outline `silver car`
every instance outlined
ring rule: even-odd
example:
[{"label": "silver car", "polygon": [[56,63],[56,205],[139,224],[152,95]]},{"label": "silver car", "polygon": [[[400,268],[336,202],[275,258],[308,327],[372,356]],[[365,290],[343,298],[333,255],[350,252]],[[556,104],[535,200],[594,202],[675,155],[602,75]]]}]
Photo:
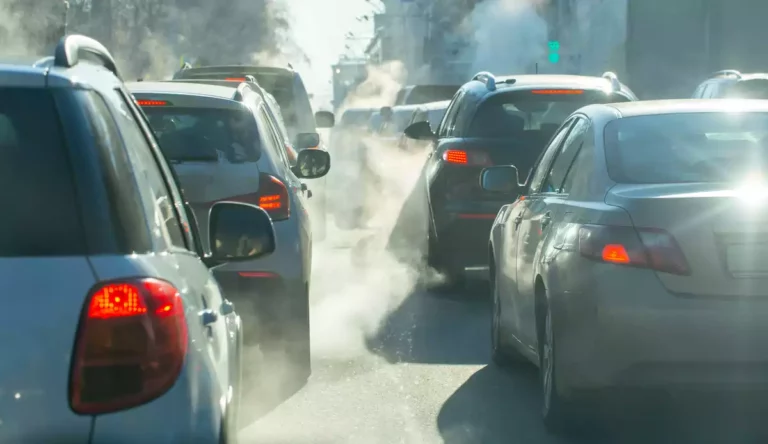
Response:
[{"label": "silver car", "polygon": [[753,389],[768,386],[768,222],[767,190],[760,173],[765,170],[768,133],[768,101],[682,100],[592,105],[579,109],[559,128],[522,186],[514,166],[498,166],[485,169],[480,177],[484,188],[518,200],[501,208],[493,225],[489,246],[493,306],[492,341],[494,360],[500,363],[531,361],[539,366],[543,390],[543,414],[546,425],[556,429],[569,424],[583,394],[618,388],[661,389],[690,388],[717,390]]}]

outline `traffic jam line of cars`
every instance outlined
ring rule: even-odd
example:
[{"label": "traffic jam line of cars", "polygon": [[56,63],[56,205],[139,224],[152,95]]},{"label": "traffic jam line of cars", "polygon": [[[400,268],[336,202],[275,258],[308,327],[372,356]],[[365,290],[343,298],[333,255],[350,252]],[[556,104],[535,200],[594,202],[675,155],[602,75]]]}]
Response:
[{"label": "traffic jam line of cars", "polygon": [[534,363],[539,369],[544,424],[555,433],[567,431],[597,413],[611,395],[620,395],[620,389],[681,390],[734,393],[763,388],[768,380],[768,356],[765,351],[768,275],[768,217],[764,205],[768,191],[763,180],[768,131],[768,102],[744,99],[765,97],[768,75],[725,70],[714,74],[697,88],[693,99],[642,101],[611,72],[599,77],[564,75],[530,75],[498,76],[483,71],[458,89],[438,122],[418,118],[402,130],[402,115],[415,113],[408,105],[376,110],[351,108],[341,117],[338,131],[369,116],[369,131],[376,135],[390,121],[397,130],[380,132],[390,140],[401,130],[407,138],[431,144],[422,175],[427,211],[428,263],[458,283],[477,271],[488,271],[492,299],[491,335],[493,362],[504,367]]},{"label": "traffic jam line of cars", "polygon": [[[256,344],[275,359],[286,359],[303,379],[311,373],[308,299],[313,233],[308,207],[311,192],[299,179],[320,180],[330,171],[330,157],[314,129],[335,125],[332,113],[312,114],[301,79],[293,70],[243,66],[185,67],[170,81],[124,83],[112,55],[99,42],[78,34],[63,37],[52,55],[29,65],[0,65],[0,161],[3,201],[12,210],[2,218],[0,285],[11,295],[2,316],[6,356],[0,370],[4,399],[0,404],[0,440],[11,442],[62,440],[70,442],[235,442],[243,387],[242,348]],[[404,105],[378,111],[390,123],[410,139],[431,145],[423,170],[429,263],[459,283],[471,271],[488,270],[493,305],[491,332],[493,359],[499,365],[533,364],[539,367],[545,425],[552,431],[566,431],[580,415],[585,397],[619,388],[751,389],[765,386],[768,362],[764,345],[768,247],[764,201],[768,194],[760,176],[768,133],[768,103],[757,100],[695,100],[641,101],[611,72],[599,77],[551,75],[496,76],[484,71],[460,87],[449,102],[419,102],[416,87],[403,90]],[[708,79],[694,94],[705,98],[755,95],[764,78],[725,70]],[[423,92],[433,99],[453,86]]]},{"label": "traffic jam line of cars", "polygon": [[[261,88],[255,79],[187,83],[179,81],[124,83],[113,57],[101,43],[82,35],[68,35],[59,42],[53,55],[29,65],[0,66],[0,150],[4,201],[12,210],[2,218],[0,284],[7,294],[25,294],[8,300],[2,315],[6,357],[0,366],[3,400],[0,404],[0,440],[7,442],[105,442],[223,443],[236,441],[243,381],[243,347],[254,343],[284,359],[305,379],[311,374],[308,293],[313,238],[307,209],[308,189],[299,179],[319,179],[330,170],[330,159],[311,123],[287,129],[277,98]],[[303,149],[293,149],[292,132]],[[333,125],[333,115],[325,116],[325,125]]]}]

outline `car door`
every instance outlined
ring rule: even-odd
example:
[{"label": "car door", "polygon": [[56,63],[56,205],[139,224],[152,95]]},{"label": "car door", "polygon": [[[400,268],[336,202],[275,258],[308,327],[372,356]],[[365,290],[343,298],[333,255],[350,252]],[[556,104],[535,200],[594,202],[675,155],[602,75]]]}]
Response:
[{"label": "car door", "polygon": [[137,176],[143,177],[142,200],[146,203],[148,216],[154,219],[156,225],[153,231],[160,232],[169,239],[166,254],[161,254],[152,259],[159,275],[167,276],[181,292],[186,304],[198,314],[198,324],[190,325],[190,329],[199,328],[204,341],[199,347],[209,356],[221,394],[227,394],[232,383],[233,358],[230,354],[228,327],[225,317],[234,313],[233,305],[224,299],[219,286],[208,269],[201,261],[192,238],[195,234],[185,213],[179,210],[183,205],[177,186],[163,157],[149,127],[145,123],[131,96],[121,89],[116,89],[113,96],[106,98],[114,102],[119,111],[115,118]]},{"label": "car door", "polygon": [[577,115],[568,120],[572,121],[563,126],[547,148],[532,177],[529,189],[519,214],[513,219],[513,224],[520,224],[515,254],[517,272],[515,279],[517,286],[516,303],[518,332],[521,340],[531,347],[536,344],[535,314],[535,265],[541,243],[546,236],[553,220],[553,206],[564,198],[559,191],[573,157],[571,156],[574,143],[588,126],[588,121],[583,117]]},{"label": "car door", "polygon": [[501,320],[504,324],[507,331],[515,335],[518,340],[522,341],[525,339],[521,336],[522,314],[518,285],[518,265],[520,253],[519,239],[523,231],[527,236],[528,224],[523,224],[523,218],[530,200],[531,191],[539,188],[533,186],[534,182],[538,184],[543,173],[536,174],[541,170],[547,170],[558,147],[567,135],[573,123],[573,119],[568,119],[554,135],[548,147],[543,150],[537,161],[529,172],[526,180],[527,188],[513,204],[508,205],[503,219],[502,232],[503,243],[500,250],[495,253],[501,257],[501,267],[497,274],[497,283],[499,287]]}]

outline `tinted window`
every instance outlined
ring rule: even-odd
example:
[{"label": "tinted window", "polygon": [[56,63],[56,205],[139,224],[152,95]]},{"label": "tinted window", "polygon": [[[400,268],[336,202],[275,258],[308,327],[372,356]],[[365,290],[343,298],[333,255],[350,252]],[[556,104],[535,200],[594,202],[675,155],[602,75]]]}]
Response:
[{"label": "tinted window", "polygon": [[261,147],[258,128],[251,112],[247,110],[153,106],[147,106],[143,108],[158,139],[158,143],[168,159],[172,162],[188,162],[192,161],[241,163],[258,161],[261,155]]},{"label": "tinted window", "polygon": [[749,99],[768,99],[768,79],[752,79],[732,83],[724,86],[718,97],[725,98],[732,98],[736,99],[740,98]]},{"label": "tinted window", "polygon": [[184,232],[175,210],[175,203],[171,196],[162,173],[153,154],[147,135],[143,132],[137,119],[133,114],[128,98],[116,89],[116,94],[120,109],[116,117],[116,122],[133,165],[133,169],[140,183],[146,186],[140,188],[144,193],[145,209],[152,231],[156,233],[156,238],[164,243],[166,248],[172,245],[182,248],[186,248]]},{"label": "tinted window", "polygon": [[628,100],[620,94],[607,94],[601,91],[548,89],[542,90],[513,91],[495,95],[483,102],[478,109],[469,128],[468,137],[505,138],[526,136],[530,137],[539,136],[537,140],[539,144],[545,143],[565,119],[578,109],[589,104],[601,103],[624,102]]},{"label": "tinted window", "polygon": [[570,128],[574,120],[571,120],[565,124],[555,136],[546,149],[542,154],[532,172],[529,191],[532,194],[540,192],[545,179],[548,177],[549,170],[554,157],[556,156],[563,141],[567,135]]},{"label": "tinted window", "polygon": [[411,105],[422,104],[446,100],[450,100],[460,88],[460,85],[422,85],[418,86],[415,86],[407,96],[404,105]]},{"label": "tinted window", "polygon": [[444,109],[433,109],[428,111],[427,118],[433,131],[436,132],[439,125],[447,109],[443,108]]},{"label": "tinted window", "polygon": [[80,221],[71,168],[53,98],[49,91],[40,89],[0,88],[0,203],[4,209],[0,218],[0,256],[49,256],[86,254],[84,235]]},{"label": "tinted window", "polygon": [[667,183],[740,181],[753,172],[767,171],[768,163],[768,113],[718,113],[667,114],[622,118],[607,124],[604,134],[608,171],[612,179],[621,183]]},{"label": "tinted window", "polygon": [[543,192],[559,192],[569,168],[584,141],[584,136],[589,126],[589,122],[583,118],[578,118],[561,147],[560,152],[554,161],[543,190]]},{"label": "tinted window", "polygon": [[340,122],[340,126],[352,126],[361,127],[366,125],[373,111],[371,110],[346,110],[342,115]]}]

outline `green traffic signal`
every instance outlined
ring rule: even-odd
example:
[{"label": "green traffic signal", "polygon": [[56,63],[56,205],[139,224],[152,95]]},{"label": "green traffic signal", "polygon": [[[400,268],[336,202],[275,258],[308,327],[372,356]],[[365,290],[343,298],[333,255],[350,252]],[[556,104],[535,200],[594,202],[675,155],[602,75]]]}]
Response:
[{"label": "green traffic signal", "polygon": [[560,57],[559,53],[560,45],[559,41],[549,41],[548,43],[549,53],[548,58],[551,63],[555,64],[559,62]]}]

